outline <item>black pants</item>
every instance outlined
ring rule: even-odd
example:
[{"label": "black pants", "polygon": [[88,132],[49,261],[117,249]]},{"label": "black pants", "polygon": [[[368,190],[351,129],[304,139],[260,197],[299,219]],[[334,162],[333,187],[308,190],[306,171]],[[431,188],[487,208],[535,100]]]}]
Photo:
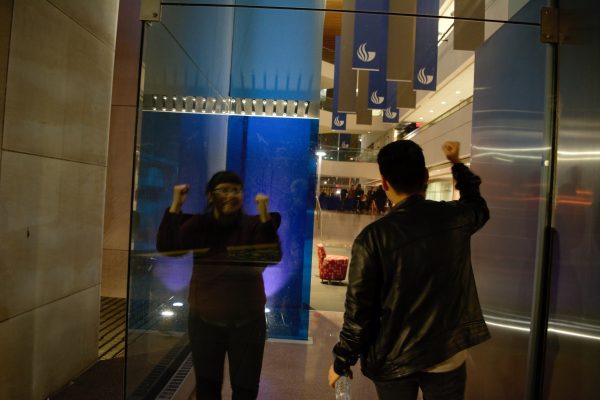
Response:
[{"label": "black pants", "polygon": [[225,355],[228,354],[229,370],[233,400],[253,400],[257,398],[266,336],[266,326],[263,314],[251,322],[239,327],[230,327],[218,326],[208,323],[197,317],[189,316],[189,331],[190,343],[197,384],[196,385],[196,399],[201,400],[220,400],[223,380]]},{"label": "black pants", "polygon": [[417,400],[419,386],[423,393],[424,400],[460,400],[464,399],[464,395],[466,383],[466,363],[463,363],[460,367],[448,372],[442,373],[433,373],[419,372],[397,380],[375,382],[376,389],[379,400]]}]

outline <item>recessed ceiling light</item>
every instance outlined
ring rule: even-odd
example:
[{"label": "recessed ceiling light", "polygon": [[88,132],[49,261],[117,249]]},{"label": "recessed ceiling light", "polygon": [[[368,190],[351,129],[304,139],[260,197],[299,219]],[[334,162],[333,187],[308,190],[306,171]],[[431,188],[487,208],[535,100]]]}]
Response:
[{"label": "recessed ceiling light", "polygon": [[444,105],[448,103],[446,101],[442,101],[441,104]]},{"label": "recessed ceiling light", "polygon": [[462,91],[458,90],[454,93],[459,94],[461,94],[461,92]]},{"label": "recessed ceiling light", "polygon": [[432,113],[435,111],[431,109],[430,108],[429,112]]},{"label": "recessed ceiling light", "polygon": [[423,117],[419,117],[420,121],[421,120],[425,119]]}]

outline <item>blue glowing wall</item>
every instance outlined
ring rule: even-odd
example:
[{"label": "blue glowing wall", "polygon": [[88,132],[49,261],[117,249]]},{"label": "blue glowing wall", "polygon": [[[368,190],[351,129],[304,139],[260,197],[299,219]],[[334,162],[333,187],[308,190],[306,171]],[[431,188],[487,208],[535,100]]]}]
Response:
[{"label": "blue glowing wall", "polygon": [[310,277],[312,258],[313,218],[315,200],[316,168],[315,150],[318,131],[318,120],[258,117],[231,117],[229,127],[227,157],[227,168],[237,171],[245,178],[245,210],[250,213],[256,213],[254,194],[261,192],[270,195],[270,209],[281,213],[282,221],[279,233],[283,249],[283,259],[278,265],[268,268],[264,275],[268,299],[268,306],[272,311],[269,317],[269,336],[302,339],[308,338],[308,308],[310,297]]},{"label": "blue glowing wall", "polygon": [[[310,277],[312,258],[313,219],[316,177],[316,160],[314,156],[318,131],[318,121],[308,119],[160,113],[146,112],[143,116],[143,124],[135,218],[136,222],[133,233],[134,250],[145,253],[154,251],[156,233],[164,211],[170,204],[173,185],[183,183],[191,184],[190,193],[183,212],[192,213],[203,212],[206,205],[204,190],[207,180],[217,171],[227,169],[235,170],[243,177],[245,184],[245,212],[256,215],[254,196],[259,192],[270,195],[270,209],[282,214],[282,222],[279,233],[283,248],[283,258],[280,264],[267,268],[265,276],[268,305],[273,311],[269,317],[269,336],[302,339],[308,338],[308,306],[310,298]],[[150,294],[153,299],[168,299],[171,295],[184,300],[191,272],[191,256],[178,258],[156,257],[150,276],[140,276],[131,281],[138,284],[131,297],[143,299]],[[140,272],[146,271],[142,265]]]}]

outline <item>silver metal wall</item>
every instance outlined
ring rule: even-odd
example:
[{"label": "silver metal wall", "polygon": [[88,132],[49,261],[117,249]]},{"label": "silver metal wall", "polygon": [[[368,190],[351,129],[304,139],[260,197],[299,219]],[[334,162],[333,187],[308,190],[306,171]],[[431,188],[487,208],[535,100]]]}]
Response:
[{"label": "silver metal wall", "polygon": [[[476,51],[475,68],[475,89],[473,101],[472,168],[483,179],[482,192],[490,207],[491,219],[481,232],[475,235],[472,241],[473,264],[484,314],[492,332],[492,340],[471,350],[470,376],[467,392],[468,399],[521,399],[525,397],[527,366],[527,353],[539,227],[543,222],[539,216],[545,207],[544,183],[548,168],[544,162],[547,151],[545,144],[546,74],[546,47],[539,41],[539,28],[535,26],[508,24],[500,28],[487,42]],[[534,20],[539,13],[539,1],[532,1],[514,17],[524,20]]]},{"label": "silver metal wall", "polygon": [[559,47],[558,85],[559,89],[558,142],[558,156],[556,182],[556,203],[554,207],[554,227],[557,234],[553,246],[553,250],[550,313],[545,375],[545,399],[591,399],[600,397],[600,297],[600,112],[600,31],[597,26],[600,15],[600,3],[592,0],[568,0],[560,3],[561,25],[564,41]]}]

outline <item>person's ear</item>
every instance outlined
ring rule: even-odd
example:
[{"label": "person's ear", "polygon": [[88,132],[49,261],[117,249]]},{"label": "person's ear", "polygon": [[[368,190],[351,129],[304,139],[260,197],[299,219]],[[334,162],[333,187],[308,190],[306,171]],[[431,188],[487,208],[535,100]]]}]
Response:
[{"label": "person's ear", "polygon": [[212,192],[209,192],[208,196],[207,197],[208,204],[212,204],[214,199]]},{"label": "person's ear", "polygon": [[381,175],[382,182],[382,186],[383,188],[386,192],[389,191],[390,187],[388,181],[382,176]]},{"label": "person's ear", "polygon": [[424,184],[427,184],[429,180],[429,173],[427,168],[425,168],[424,173]]}]

